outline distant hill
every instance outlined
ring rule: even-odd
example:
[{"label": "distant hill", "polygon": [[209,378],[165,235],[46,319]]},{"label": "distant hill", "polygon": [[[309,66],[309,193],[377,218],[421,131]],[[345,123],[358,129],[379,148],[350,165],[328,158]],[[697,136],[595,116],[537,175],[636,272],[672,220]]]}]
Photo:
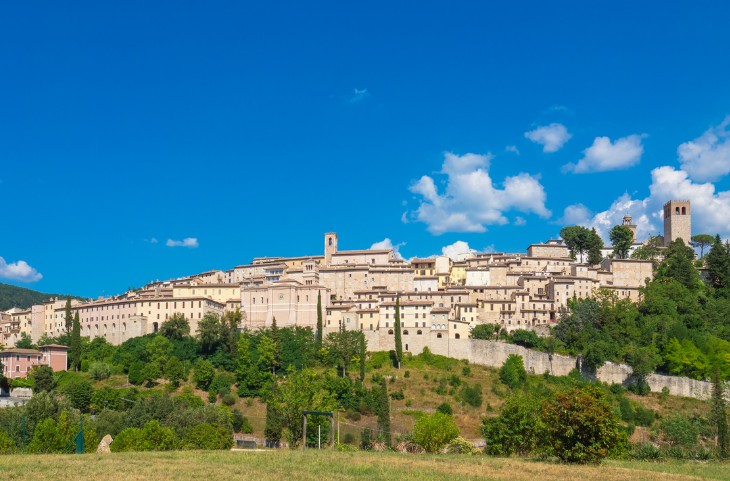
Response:
[{"label": "distant hill", "polygon": [[[43,293],[29,289],[0,283],[0,312],[15,307],[27,309],[33,305],[41,303],[55,297],[65,297],[68,295],[54,294],[49,294]],[[75,298],[79,297],[71,296]]]}]

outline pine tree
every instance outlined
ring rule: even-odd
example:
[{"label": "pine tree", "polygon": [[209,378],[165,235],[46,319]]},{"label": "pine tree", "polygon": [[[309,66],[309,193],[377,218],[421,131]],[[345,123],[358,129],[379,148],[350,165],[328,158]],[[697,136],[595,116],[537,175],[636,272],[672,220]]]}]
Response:
[{"label": "pine tree", "polygon": [[718,234],[710,251],[705,259],[705,263],[709,272],[709,280],[711,285],[716,288],[721,289],[727,286],[730,275],[730,256],[726,247]]},{"label": "pine tree", "polygon": [[723,382],[716,368],[713,378],[712,401],[712,418],[717,430],[717,454],[719,458],[723,459],[730,456],[730,434],[728,431],[728,422],[726,405],[724,397],[724,393]]},{"label": "pine tree", "polygon": [[322,311],[321,296],[321,292],[322,291],[318,292],[317,305],[317,322],[315,342],[316,352],[318,353],[322,347],[323,333],[323,320]]},{"label": "pine tree", "polygon": [[396,297],[395,316],[394,328],[395,334],[395,349],[397,368],[400,369],[403,351],[402,350],[401,325],[400,318],[400,310],[399,293]]},{"label": "pine tree", "polygon": [[364,382],[366,372],[366,368],[365,364],[366,360],[366,342],[364,332],[360,331],[359,348],[359,371],[360,369],[359,377],[360,381]]},{"label": "pine tree", "polygon": [[70,339],[70,367],[72,371],[78,371],[81,366],[81,332],[79,315],[76,311],[73,322]]},{"label": "pine tree", "polygon": [[73,325],[73,316],[71,302],[71,297],[69,296],[66,301],[65,312],[65,324],[66,336],[70,335]]}]

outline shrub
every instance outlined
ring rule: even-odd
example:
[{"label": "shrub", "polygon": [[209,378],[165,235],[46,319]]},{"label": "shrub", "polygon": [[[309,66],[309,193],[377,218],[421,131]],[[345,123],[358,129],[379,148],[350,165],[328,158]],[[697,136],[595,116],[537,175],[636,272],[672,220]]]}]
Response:
[{"label": "shrub", "polygon": [[457,387],[461,384],[461,380],[457,375],[453,374],[449,379],[449,384],[453,387]]},{"label": "shrub", "polygon": [[656,414],[654,410],[644,408],[641,406],[636,406],[634,413],[634,420],[637,425],[642,426],[648,427],[652,425],[656,417]]},{"label": "shrub", "polygon": [[347,419],[357,422],[358,421],[360,421],[361,417],[360,413],[356,411],[347,411],[345,415]]},{"label": "shrub", "polygon": [[207,391],[215,375],[215,371],[211,362],[207,360],[198,360],[194,366],[193,380],[197,388],[203,390]]},{"label": "shrub", "polygon": [[699,426],[691,420],[679,414],[675,414],[662,420],[661,427],[665,441],[671,446],[677,446],[685,448],[693,447],[697,444],[699,436]]},{"label": "shrub", "polygon": [[472,386],[465,385],[461,391],[461,398],[464,402],[473,407],[480,407],[483,401],[482,392],[482,387],[480,384],[476,384]]},{"label": "shrub", "polygon": [[174,398],[183,403],[188,407],[201,408],[205,406],[205,402],[197,395],[191,392],[183,392]]},{"label": "shrub", "polygon": [[469,366],[465,366],[462,370],[462,375],[466,377],[468,377],[472,375],[471,369]]},{"label": "shrub", "polygon": [[117,436],[113,438],[113,441],[110,446],[111,452],[137,451],[142,450],[138,447],[141,445],[141,434],[142,430],[138,428],[126,428],[120,432]]},{"label": "shrub", "polygon": [[47,418],[40,421],[36,426],[33,434],[33,438],[28,447],[28,452],[35,453],[59,453],[65,451],[71,439],[66,439],[57,422],[51,418]]},{"label": "shrub", "polygon": [[181,445],[183,449],[194,449],[215,450],[230,449],[233,445],[233,440],[231,436],[225,428],[207,423],[202,423],[195,426],[189,430],[183,439]]},{"label": "shrub", "polygon": [[462,454],[473,455],[480,454],[481,451],[471,442],[461,437],[457,437],[448,444],[447,451],[450,454]]},{"label": "shrub", "polygon": [[358,448],[352,444],[346,443],[336,443],[335,446],[335,450],[339,452],[357,452]]},{"label": "shrub", "polygon": [[413,441],[429,453],[436,453],[440,451],[450,442],[458,436],[459,432],[454,421],[453,417],[442,413],[437,412],[430,415],[425,415],[418,418],[415,424],[413,432]]},{"label": "shrub", "polygon": [[134,385],[141,385],[144,381],[144,363],[141,361],[134,361],[130,366],[128,372],[128,382]]},{"label": "shrub", "polygon": [[409,378],[410,376],[410,371],[406,370],[404,373],[404,378]]},{"label": "shrub", "polygon": [[89,382],[85,380],[69,384],[64,390],[64,394],[74,408],[78,409],[83,412],[87,412],[91,403],[92,398],[94,391]]},{"label": "shrub", "polygon": [[448,415],[453,415],[453,410],[450,404],[446,402],[440,404],[436,409],[437,412]]},{"label": "shrub", "polygon": [[626,434],[621,431],[619,420],[609,403],[605,399],[603,393],[593,388],[575,388],[570,391],[557,394],[554,399],[543,403],[542,416],[546,435],[544,439],[548,452],[564,461],[572,463],[596,463],[608,456],[625,448],[627,444]]},{"label": "shrub", "polygon": [[499,416],[494,418],[483,418],[481,431],[486,441],[485,453],[496,455],[510,455],[516,453],[524,456],[530,454],[537,448],[544,430],[540,414],[540,404],[537,398],[525,396],[516,396],[507,400]]},{"label": "shrub", "polygon": [[522,357],[514,354],[510,354],[499,371],[499,377],[502,382],[511,388],[515,389],[521,386],[526,382],[527,376],[526,370],[525,370]]},{"label": "shrub", "polygon": [[92,379],[98,381],[106,379],[110,377],[111,373],[111,368],[108,363],[102,362],[94,362],[89,365],[88,372]]},{"label": "shrub", "polygon": [[363,450],[371,450],[373,447],[374,439],[372,429],[367,427],[362,430],[361,435],[361,439],[360,448]]},{"label": "shrub", "polygon": [[349,432],[348,432],[344,434],[343,439],[343,443],[348,444],[353,444],[354,446],[355,440],[355,435]]},{"label": "shrub", "polygon": [[4,431],[0,430],[0,454],[9,454],[15,451],[15,445],[8,435]]},{"label": "shrub", "polygon": [[230,392],[229,392],[222,397],[222,401],[224,405],[229,406],[233,406],[236,402],[236,398],[234,394]]},{"label": "shrub", "polygon": [[249,434],[253,432],[253,428],[248,420],[239,409],[234,408],[232,411],[232,417],[231,421],[232,427],[234,432],[239,433],[244,433]]},{"label": "shrub", "polygon": [[404,398],[404,394],[402,390],[403,389],[400,390],[391,392],[390,395],[391,399],[396,400],[403,400]]},{"label": "shrub", "polygon": [[154,420],[147,422],[141,432],[142,441],[140,447],[145,451],[157,451],[172,450],[176,448],[178,444],[178,440],[173,431],[169,428],[161,426],[159,422]]}]

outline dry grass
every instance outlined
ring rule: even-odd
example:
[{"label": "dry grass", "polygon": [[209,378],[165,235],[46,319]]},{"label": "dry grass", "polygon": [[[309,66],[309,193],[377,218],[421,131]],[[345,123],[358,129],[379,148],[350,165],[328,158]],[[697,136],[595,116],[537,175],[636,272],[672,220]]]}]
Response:
[{"label": "dry grass", "polygon": [[121,453],[105,455],[16,455],[0,457],[0,480],[52,480],[80,479],[113,481],[239,479],[303,481],[328,479],[341,480],[457,481],[462,480],[573,480],[577,481],[596,480],[618,481],[633,480],[692,480],[703,479],[730,480],[730,465],[717,463],[665,463],[609,462],[599,466],[571,466],[543,463],[526,460],[493,458],[482,456],[471,457],[455,456],[405,455],[391,453],[340,453],[309,451],[305,452],[281,450],[264,452],[181,452],[159,453]]}]

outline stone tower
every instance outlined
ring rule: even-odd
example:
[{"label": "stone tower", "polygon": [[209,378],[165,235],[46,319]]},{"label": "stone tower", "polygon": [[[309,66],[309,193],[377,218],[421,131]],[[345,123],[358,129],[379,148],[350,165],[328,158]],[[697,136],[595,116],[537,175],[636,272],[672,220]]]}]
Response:
[{"label": "stone tower", "polygon": [[626,214],[623,219],[623,225],[631,230],[632,234],[632,244],[636,242],[636,231],[637,227],[633,222],[633,221],[632,217],[628,214]]},{"label": "stone tower", "polygon": [[691,239],[691,213],[689,200],[680,201],[676,200],[670,200],[664,206],[664,245],[667,246],[673,241],[681,237],[684,242],[688,247]]},{"label": "stone tower", "polygon": [[337,246],[338,238],[336,232],[330,232],[325,234],[325,248],[324,252],[325,256],[325,261],[324,265],[327,266],[331,265],[331,260],[332,254],[337,252]]}]

